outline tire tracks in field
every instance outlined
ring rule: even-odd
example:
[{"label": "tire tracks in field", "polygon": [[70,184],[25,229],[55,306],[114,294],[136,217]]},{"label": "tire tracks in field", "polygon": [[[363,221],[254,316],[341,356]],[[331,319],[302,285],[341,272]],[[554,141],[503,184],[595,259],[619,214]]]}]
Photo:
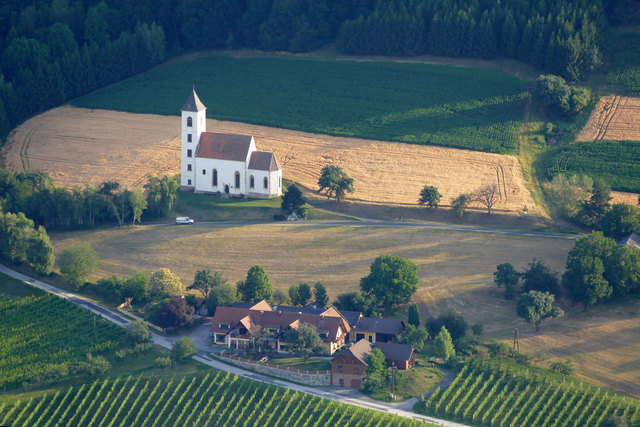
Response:
[{"label": "tire tracks in field", "polygon": [[33,135],[38,128],[32,128],[29,132],[23,141],[21,145],[19,156],[22,164],[23,171],[29,171],[30,167],[29,156],[27,152],[32,139]]},{"label": "tire tracks in field", "polygon": [[[606,109],[601,125],[599,127],[595,140],[603,140],[616,113],[620,105],[622,97],[615,95],[610,108]],[[626,105],[626,99],[625,102]]]}]

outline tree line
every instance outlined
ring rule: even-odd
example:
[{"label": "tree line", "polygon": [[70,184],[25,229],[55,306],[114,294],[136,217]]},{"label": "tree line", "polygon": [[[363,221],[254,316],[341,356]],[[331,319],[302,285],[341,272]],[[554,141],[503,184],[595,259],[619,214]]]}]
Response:
[{"label": "tree line", "polygon": [[177,176],[149,177],[143,189],[121,188],[118,182],[104,182],[97,186],[87,184],[83,187],[77,186],[70,190],[56,185],[46,172],[36,171],[14,173],[0,168],[0,203],[6,212],[22,213],[37,225],[52,229],[76,227],[91,227],[103,223],[116,222],[120,225],[139,223],[143,214],[147,217],[160,217],[166,215],[171,209],[179,191],[179,180]]},{"label": "tree line", "polygon": [[602,37],[607,26],[604,10],[600,3],[585,0],[546,2],[542,0],[530,2],[510,0],[500,2],[477,0],[458,2],[443,0],[395,0],[391,1],[378,1],[369,14],[364,14],[344,23],[337,34],[336,43],[340,52],[352,54],[413,55],[426,54],[459,57],[475,57],[489,59],[500,56],[520,60],[550,73],[560,75],[572,81],[579,80],[601,63]]},{"label": "tree line", "polygon": [[440,0],[223,0],[212,2],[205,0],[54,0],[50,2],[32,0],[23,2],[2,2],[0,8],[0,97],[0,139],[4,138],[12,128],[34,114],[90,91],[148,69],[166,59],[168,52],[175,54],[196,49],[251,48],[297,52],[309,51],[334,41],[341,52],[351,54],[416,55],[421,54],[491,58],[499,56],[518,59],[572,81],[579,80],[600,63],[607,18],[618,18],[620,0],[535,2],[475,0],[463,3]]}]

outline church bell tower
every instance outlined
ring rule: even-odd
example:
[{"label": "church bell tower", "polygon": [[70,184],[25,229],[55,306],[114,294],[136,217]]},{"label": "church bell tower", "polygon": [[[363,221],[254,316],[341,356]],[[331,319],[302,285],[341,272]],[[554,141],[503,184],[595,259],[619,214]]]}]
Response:
[{"label": "church bell tower", "polygon": [[187,190],[194,190],[196,186],[196,165],[195,152],[202,133],[206,131],[206,108],[197,95],[194,87],[191,94],[182,108],[181,118],[182,124],[181,169],[181,188]]}]

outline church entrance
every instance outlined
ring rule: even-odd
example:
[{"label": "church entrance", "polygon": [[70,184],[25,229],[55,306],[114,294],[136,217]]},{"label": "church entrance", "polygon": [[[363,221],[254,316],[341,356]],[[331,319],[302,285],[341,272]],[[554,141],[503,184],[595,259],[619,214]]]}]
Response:
[{"label": "church entrance", "polygon": [[229,194],[229,185],[225,185],[224,189],[225,193],[225,194]]}]

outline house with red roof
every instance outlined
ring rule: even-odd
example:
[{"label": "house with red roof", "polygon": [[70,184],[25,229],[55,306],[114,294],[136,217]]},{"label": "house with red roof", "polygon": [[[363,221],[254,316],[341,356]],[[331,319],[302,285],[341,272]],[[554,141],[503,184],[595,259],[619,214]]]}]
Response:
[{"label": "house with red roof", "polygon": [[194,89],[182,108],[181,190],[205,193],[212,193],[255,198],[271,198],[282,195],[282,171],[274,154],[270,152],[258,151],[253,136],[212,132],[206,131],[206,109]]},{"label": "house with red roof", "polygon": [[245,348],[252,344],[274,352],[289,352],[289,345],[284,339],[284,333],[290,328],[296,329],[302,323],[307,323],[315,326],[323,343],[325,353],[332,354],[344,345],[350,329],[348,323],[333,309],[328,309],[318,314],[277,310],[273,310],[264,300],[250,307],[218,307],[212,320],[210,331],[215,343],[233,348]]}]

